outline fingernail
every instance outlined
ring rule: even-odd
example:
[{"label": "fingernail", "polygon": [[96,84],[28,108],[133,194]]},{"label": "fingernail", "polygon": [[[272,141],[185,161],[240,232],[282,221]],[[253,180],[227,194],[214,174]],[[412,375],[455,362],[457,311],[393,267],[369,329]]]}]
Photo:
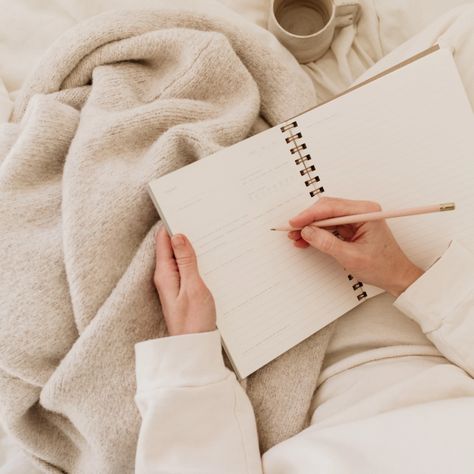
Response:
[{"label": "fingernail", "polygon": [[180,248],[184,246],[185,242],[184,236],[181,234],[175,234],[177,235],[173,235],[171,240],[173,248]]},{"label": "fingernail", "polygon": [[314,232],[314,229],[308,225],[301,230],[301,234],[303,238],[311,238]]}]

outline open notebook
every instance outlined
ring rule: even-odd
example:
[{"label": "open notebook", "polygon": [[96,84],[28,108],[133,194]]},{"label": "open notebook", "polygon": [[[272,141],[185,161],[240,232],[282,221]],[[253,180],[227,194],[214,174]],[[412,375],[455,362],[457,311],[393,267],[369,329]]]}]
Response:
[{"label": "open notebook", "polygon": [[456,202],[457,211],[388,220],[393,233],[408,256],[420,267],[427,268],[443,253],[452,239],[458,239],[474,251],[474,127],[473,114],[450,50],[436,49],[397,69],[288,121],[151,182],[149,186],[150,194],[169,233],[186,233],[195,247],[202,276],[215,297],[219,329],[225,348],[239,376],[245,377],[354,307],[383,291],[352,279],[335,261],[313,249],[302,250],[294,247],[284,233],[269,231],[272,226],[287,225],[287,220],[323,195],[378,201],[385,210],[450,201]]}]

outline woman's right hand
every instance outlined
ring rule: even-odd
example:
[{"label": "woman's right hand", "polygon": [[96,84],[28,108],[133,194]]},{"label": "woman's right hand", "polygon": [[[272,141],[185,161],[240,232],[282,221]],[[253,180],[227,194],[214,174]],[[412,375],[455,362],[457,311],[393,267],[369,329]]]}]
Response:
[{"label": "woman's right hand", "polygon": [[[289,221],[291,226],[302,230],[289,232],[289,238],[295,241],[296,247],[305,248],[311,246],[333,257],[351,274],[360,281],[377,286],[397,297],[417,279],[421,276],[424,272],[409,260],[396,241],[385,220],[380,220],[333,227],[319,228],[315,225],[310,225],[316,221],[333,217],[378,211],[382,209],[378,203],[367,201],[360,201],[326,197],[322,197],[313,205],[300,213]],[[332,234],[335,229],[344,241]]]}]

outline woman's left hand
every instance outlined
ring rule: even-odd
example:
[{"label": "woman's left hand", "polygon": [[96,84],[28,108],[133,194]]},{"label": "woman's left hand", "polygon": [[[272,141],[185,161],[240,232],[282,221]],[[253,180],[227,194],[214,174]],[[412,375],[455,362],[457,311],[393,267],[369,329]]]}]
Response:
[{"label": "woman's left hand", "polygon": [[199,273],[195,252],[189,240],[182,234],[176,234],[170,239],[165,229],[161,227],[156,236],[156,266],[154,274],[154,283],[158,292],[169,334],[173,336],[186,334],[212,331],[216,329],[216,311],[213,296],[202,279]]}]

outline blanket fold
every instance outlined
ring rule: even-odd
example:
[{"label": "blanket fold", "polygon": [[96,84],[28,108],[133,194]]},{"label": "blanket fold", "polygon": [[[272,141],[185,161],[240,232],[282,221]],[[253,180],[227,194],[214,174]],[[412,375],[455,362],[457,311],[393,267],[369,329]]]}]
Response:
[{"label": "blanket fold", "polygon": [[[11,123],[0,126],[0,253],[3,259],[0,280],[0,418],[6,429],[45,472],[104,473],[125,473],[134,471],[134,456],[140,422],[135,404],[134,343],[167,335],[153,281],[155,232],[160,223],[145,188],[150,180],[206,156],[316,105],[312,83],[285,49],[269,33],[231,13],[211,16],[176,7],[152,10],[115,11],[99,15],[68,31],[51,46],[17,97]],[[255,410],[262,452],[302,429],[307,422],[307,413],[331,330],[329,326],[243,381]]]}]

